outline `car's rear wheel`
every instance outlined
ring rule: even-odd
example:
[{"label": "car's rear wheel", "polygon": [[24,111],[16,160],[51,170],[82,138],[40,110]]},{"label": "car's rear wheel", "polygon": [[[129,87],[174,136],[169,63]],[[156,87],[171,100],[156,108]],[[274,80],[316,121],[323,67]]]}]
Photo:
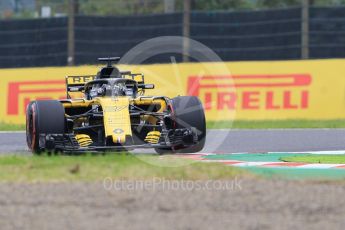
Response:
[{"label": "car's rear wheel", "polygon": [[206,136],[206,124],[204,110],[201,101],[197,97],[191,96],[182,96],[171,99],[170,107],[173,121],[172,127],[167,127],[174,129],[188,128],[195,127],[198,135],[198,143],[192,146],[187,147],[183,146],[177,146],[173,148],[155,148],[156,152],[160,154],[169,153],[193,153],[198,152],[202,150],[205,144]]},{"label": "car's rear wheel", "polygon": [[34,101],[29,104],[26,111],[26,134],[27,144],[29,148],[32,152],[37,154],[41,152],[39,145],[39,138],[40,134],[63,134],[65,131],[65,113],[64,109],[62,105],[59,101],[53,100],[48,100],[44,101]]}]

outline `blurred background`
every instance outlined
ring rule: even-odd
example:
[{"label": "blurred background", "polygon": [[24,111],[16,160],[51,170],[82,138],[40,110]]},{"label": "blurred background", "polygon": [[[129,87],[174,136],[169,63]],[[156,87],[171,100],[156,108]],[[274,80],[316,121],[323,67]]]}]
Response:
[{"label": "blurred background", "polygon": [[[160,36],[185,36],[196,40],[211,48],[225,61],[256,60],[286,60],[336,58],[345,57],[345,0],[184,0],[25,0],[0,0],[0,68],[79,65],[95,63],[96,58],[102,56],[121,56],[137,44],[148,39]],[[161,63],[170,62],[170,58],[167,54],[148,59],[147,63]],[[189,61],[194,61],[176,54],[176,62]]]}]

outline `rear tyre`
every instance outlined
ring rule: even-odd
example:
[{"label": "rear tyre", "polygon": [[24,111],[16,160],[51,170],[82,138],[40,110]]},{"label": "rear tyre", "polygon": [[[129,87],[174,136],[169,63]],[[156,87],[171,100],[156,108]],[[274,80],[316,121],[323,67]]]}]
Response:
[{"label": "rear tyre", "polygon": [[198,152],[202,150],[205,144],[206,136],[206,124],[204,110],[201,101],[197,97],[191,96],[182,96],[171,99],[170,107],[173,121],[172,127],[167,127],[174,129],[188,128],[195,127],[197,131],[198,135],[198,142],[196,145],[188,147],[181,146],[177,146],[173,148],[155,148],[156,152],[160,154],[169,153],[193,153]]},{"label": "rear tyre", "polygon": [[42,151],[39,147],[39,138],[40,134],[63,134],[65,131],[66,122],[65,124],[65,113],[64,109],[62,105],[59,101],[53,100],[48,100],[44,101],[34,101],[29,104],[26,111],[26,134],[27,144],[30,150],[34,153],[38,154]]}]

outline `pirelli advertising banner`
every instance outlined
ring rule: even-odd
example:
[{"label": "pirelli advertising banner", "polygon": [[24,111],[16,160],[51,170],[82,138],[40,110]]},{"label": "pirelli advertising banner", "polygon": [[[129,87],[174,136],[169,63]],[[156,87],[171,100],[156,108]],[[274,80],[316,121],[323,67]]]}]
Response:
[{"label": "pirelli advertising banner", "polygon": [[[146,83],[155,83],[155,89],[146,90],[146,95],[162,95],[172,97],[179,95],[191,95],[199,97],[205,108],[207,120],[259,120],[290,119],[338,119],[345,118],[345,60],[284,61],[266,62],[241,62],[178,64],[138,65],[119,66],[121,71],[130,71],[144,74]],[[54,99],[66,98],[65,78],[67,75],[80,76],[80,81],[87,80],[99,70],[100,66],[81,66],[75,67],[36,68],[0,69],[1,82],[0,87],[0,121],[8,123],[25,123],[25,110],[27,105],[31,100]]]}]

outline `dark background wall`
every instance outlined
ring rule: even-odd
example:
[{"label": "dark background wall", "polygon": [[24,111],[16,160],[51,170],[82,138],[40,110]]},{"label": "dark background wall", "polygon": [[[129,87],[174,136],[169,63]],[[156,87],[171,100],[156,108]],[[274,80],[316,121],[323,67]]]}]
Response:
[{"label": "dark background wall", "polygon": [[[228,12],[203,12],[193,11],[191,15],[191,38],[203,43],[212,49],[225,61],[242,60],[285,60],[301,58],[301,8],[291,8],[289,9],[250,11]],[[75,61],[78,65],[95,63],[96,58],[102,56],[121,56],[138,43],[157,36],[182,36],[183,22],[183,17],[182,13],[138,16],[104,17],[94,16],[77,16],[75,24]],[[62,66],[67,65],[67,18],[0,21],[0,68],[39,66]],[[345,57],[345,7],[330,8],[312,7],[310,11],[310,30],[309,34],[310,58],[338,58]],[[162,55],[148,60],[149,63],[164,62],[170,62],[170,55]],[[181,55],[176,55],[177,61],[181,61]]]}]

